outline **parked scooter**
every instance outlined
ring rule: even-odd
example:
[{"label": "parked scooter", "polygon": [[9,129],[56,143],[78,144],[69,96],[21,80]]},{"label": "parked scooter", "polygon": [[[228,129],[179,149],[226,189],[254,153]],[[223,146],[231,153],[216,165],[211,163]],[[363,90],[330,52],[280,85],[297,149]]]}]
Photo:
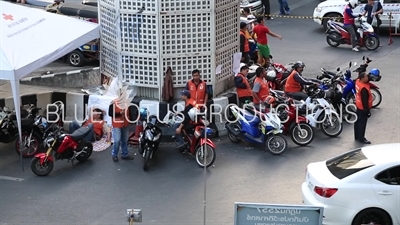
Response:
[{"label": "parked scooter", "polygon": [[[337,47],[341,44],[351,45],[351,36],[344,27],[343,23],[337,22],[332,19],[328,21],[328,28],[325,33],[327,34],[326,39],[327,43],[332,47]],[[372,25],[368,24],[365,17],[361,17],[357,20],[361,27],[357,31],[359,35],[358,45],[361,47],[365,47],[369,50],[376,50],[380,45],[380,41],[378,36],[374,32]]]},{"label": "parked scooter", "polygon": [[148,114],[148,110],[144,108],[140,108],[140,120],[143,124],[144,129],[139,135],[139,153],[143,156],[144,160],[143,169],[147,171],[149,162],[151,160],[158,149],[160,144],[162,135],[162,131],[157,125],[157,116],[153,115],[149,116]]},{"label": "parked scooter", "polygon": [[[209,123],[207,119],[202,115],[196,122],[192,124],[193,129],[186,130],[182,129],[183,136],[186,143],[186,148],[184,152],[188,153],[195,156],[197,164],[201,167],[210,167],[214,163],[216,158],[216,154],[215,150],[216,146],[210,138],[214,137],[216,132],[214,129],[208,127]],[[163,120],[165,124],[171,127],[177,122],[182,121],[181,117],[177,116],[171,111],[169,111]]]},{"label": "parked scooter", "polygon": [[280,155],[284,153],[287,149],[287,142],[283,135],[283,126],[277,114],[272,112],[262,113],[256,110],[252,107],[248,106],[243,109],[237,106],[229,106],[230,109],[237,122],[232,123],[228,121],[225,125],[228,132],[228,136],[230,140],[234,143],[238,143],[242,141],[242,140],[266,146],[266,149],[273,155]]},{"label": "parked scooter", "polygon": [[85,138],[90,132],[90,127],[82,127],[70,134],[64,134],[60,128],[55,132],[51,132],[44,141],[43,143],[48,149],[46,153],[39,153],[35,155],[31,162],[31,168],[32,172],[39,176],[45,176],[49,174],[53,169],[55,160],[62,160],[66,159],[74,164],[75,159],[81,162],[85,162],[91,156],[93,149],[93,144],[85,140]]}]

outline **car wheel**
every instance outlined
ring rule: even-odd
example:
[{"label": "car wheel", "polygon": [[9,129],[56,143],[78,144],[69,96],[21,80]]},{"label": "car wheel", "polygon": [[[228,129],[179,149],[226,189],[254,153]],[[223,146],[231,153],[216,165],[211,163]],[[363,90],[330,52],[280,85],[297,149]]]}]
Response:
[{"label": "car wheel", "polygon": [[377,208],[370,208],[362,211],[357,214],[353,221],[352,225],[372,224],[380,224],[391,225],[393,224],[390,217],[387,212],[381,209]]}]

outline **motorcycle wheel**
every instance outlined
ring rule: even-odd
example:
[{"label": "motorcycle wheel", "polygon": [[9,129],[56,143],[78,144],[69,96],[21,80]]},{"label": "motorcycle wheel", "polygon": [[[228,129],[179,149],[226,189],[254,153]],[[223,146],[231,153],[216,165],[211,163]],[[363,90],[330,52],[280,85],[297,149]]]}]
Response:
[{"label": "motorcycle wheel", "polygon": [[372,95],[373,99],[373,103],[372,108],[376,108],[381,104],[382,100],[382,96],[381,92],[378,89],[374,88],[369,89],[371,90]]},{"label": "motorcycle wheel", "polygon": [[145,170],[145,172],[148,168],[148,164],[150,160],[151,151],[147,150],[145,150],[144,153],[144,159],[143,170]]},{"label": "motorcycle wheel", "polygon": [[[314,138],[314,131],[312,127],[308,124],[304,122],[302,122],[299,124],[292,127],[291,132],[290,131],[292,141],[297,145],[302,146],[306,146],[312,142]],[[299,126],[300,128],[302,130],[299,130]]]},{"label": "motorcycle wheel", "polygon": [[371,50],[375,50],[380,47],[380,42],[379,38],[378,38],[374,36],[369,36],[365,38],[364,44],[367,49],[373,51]]},{"label": "motorcycle wheel", "polygon": [[[326,40],[329,46],[333,47],[337,47],[341,44],[338,42],[334,41],[334,39],[340,39],[340,35],[336,33],[330,33],[330,34],[326,36]],[[333,37],[333,38],[331,37],[332,35]]]},{"label": "motorcycle wheel", "polygon": [[31,164],[31,168],[32,172],[38,176],[46,176],[52,171],[54,166],[54,162],[49,160],[45,162],[41,165],[40,162],[40,158],[35,157],[35,158],[32,159]]},{"label": "motorcycle wheel", "polygon": [[266,143],[266,147],[269,152],[273,155],[280,155],[286,152],[288,146],[287,143],[286,139],[284,138],[282,134],[278,134],[267,137]]},{"label": "motorcycle wheel", "polygon": [[[233,143],[237,143],[241,142],[241,139],[235,136],[228,130],[227,131],[229,140]],[[232,126],[235,131],[239,131],[241,130],[239,124],[237,123],[233,124],[232,125]]]},{"label": "motorcycle wheel", "polygon": [[83,145],[82,150],[85,149],[86,153],[82,153],[78,156],[76,158],[79,162],[83,162],[87,161],[87,160],[91,155],[93,151],[93,147],[92,143],[88,142],[85,142]]},{"label": "motorcycle wheel", "polygon": [[[341,123],[340,119],[337,115],[333,114],[330,116],[332,116],[333,126],[330,125],[329,122],[329,118],[327,115],[324,121],[321,125],[322,132],[327,136],[332,138],[335,137],[339,136],[342,132],[343,128],[343,124]],[[338,129],[337,130],[332,132],[327,130],[331,127],[334,127]]]},{"label": "motorcycle wheel", "polygon": [[[30,146],[27,146],[25,150],[25,151],[22,152],[22,156],[25,158],[30,158],[40,151],[41,142],[41,138],[39,134],[33,131],[30,142]],[[20,140],[18,137],[15,141],[15,146],[16,152],[19,156],[21,154],[20,141]],[[23,132],[22,135],[22,139],[23,145],[26,145],[27,144],[30,133],[26,132]]]},{"label": "motorcycle wheel", "polygon": [[[210,167],[215,161],[216,157],[216,153],[214,148],[207,144],[203,144],[203,145],[197,147],[195,154],[196,157],[196,161],[199,166],[204,168],[205,167]],[[207,152],[206,156],[208,156],[206,157],[211,159],[206,161],[204,158],[204,153],[203,149],[205,149]]]}]

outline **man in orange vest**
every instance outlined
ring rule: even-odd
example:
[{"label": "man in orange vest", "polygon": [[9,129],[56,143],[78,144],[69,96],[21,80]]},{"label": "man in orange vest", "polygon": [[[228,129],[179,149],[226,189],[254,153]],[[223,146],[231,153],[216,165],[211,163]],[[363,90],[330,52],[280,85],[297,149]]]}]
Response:
[{"label": "man in orange vest", "polygon": [[176,147],[180,150],[184,150],[186,144],[182,135],[182,129],[188,129],[189,126],[192,121],[189,115],[189,111],[193,108],[196,107],[196,102],[195,100],[191,98],[191,93],[187,90],[183,90],[181,93],[181,98],[185,103],[185,107],[183,111],[176,114],[180,114],[184,117],[182,122],[176,123],[174,125],[175,132],[176,134],[173,138],[176,142],[178,146]]},{"label": "man in orange vest", "polygon": [[372,107],[373,101],[372,94],[370,90],[369,75],[363,72],[364,73],[360,73],[358,78],[356,81],[356,97],[355,101],[357,110],[356,109],[357,119],[354,125],[354,130],[355,140],[360,142],[364,144],[370,144],[372,143],[365,138],[365,132],[368,118],[371,116],[370,110]]},{"label": "man in orange vest", "polygon": [[247,36],[246,38],[247,25],[245,22],[241,22],[240,25],[240,51],[242,54],[241,62],[244,63],[248,64],[250,59],[249,56],[250,50],[250,46]]},{"label": "man in orange vest", "polygon": [[118,162],[118,154],[120,146],[121,148],[121,159],[128,160],[133,160],[133,157],[128,154],[129,125],[130,125],[129,121],[134,121],[130,117],[130,112],[129,108],[125,109],[121,109],[121,103],[114,99],[109,107],[108,113],[112,120],[112,124],[113,130],[112,135],[114,140],[113,145],[112,154],[112,158],[114,162]]},{"label": "man in orange vest", "polygon": [[240,69],[240,73],[237,74],[234,79],[237,93],[239,101],[239,106],[241,107],[247,102],[245,101],[253,102],[253,95],[252,90],[248,82],[247,77],[249,71],[249,67],[247,66],[242,66]]},{"label": "man in orange vest", "polygon": [[265,79],[267,74],[265,68],[261,67],[258,67],[256,70],[256,78],[254,82],[253,90],[252,90],[254,98],[254,102],[257,109],[261,109],[262,108],[260,104],[268,97],[270,93],[268,84],[267,83],[266,79]]},{"label": "man in orange vest", "polygon": [[314,84],[319,85],[319,83],[307,80],[302,75],[305,65],[303,62],[299,61],[293,65],[293,70],[292,72],[287,79],[285,86],[285,91],[286,95],[293,98],[297,100],[305,100],[309,97],[308,96],[305,92],[302,91],[304,85],[310,85]]},{"label": "man in orange vest", "polygon": [[192,99],[198,104],[201,105],[206,106],[208,99],[207,85],[206,82],[200,79],[200,71],[196,69],[192,71],[192,80],[187,81],[186,87],[185,89],[189,91]]}]

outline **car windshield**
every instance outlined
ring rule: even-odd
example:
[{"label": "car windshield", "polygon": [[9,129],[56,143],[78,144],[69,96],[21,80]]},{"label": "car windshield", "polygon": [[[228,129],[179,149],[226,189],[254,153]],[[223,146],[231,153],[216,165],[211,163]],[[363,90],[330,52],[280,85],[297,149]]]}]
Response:
[{"label": "car windshield", "polygon": [[326,161],[326,165],[329,170],[333,175],[339,179],[342,179],[358,172],[374,165],[363,153],[361,149],[357,149],[342,155],[336,157]]}]

